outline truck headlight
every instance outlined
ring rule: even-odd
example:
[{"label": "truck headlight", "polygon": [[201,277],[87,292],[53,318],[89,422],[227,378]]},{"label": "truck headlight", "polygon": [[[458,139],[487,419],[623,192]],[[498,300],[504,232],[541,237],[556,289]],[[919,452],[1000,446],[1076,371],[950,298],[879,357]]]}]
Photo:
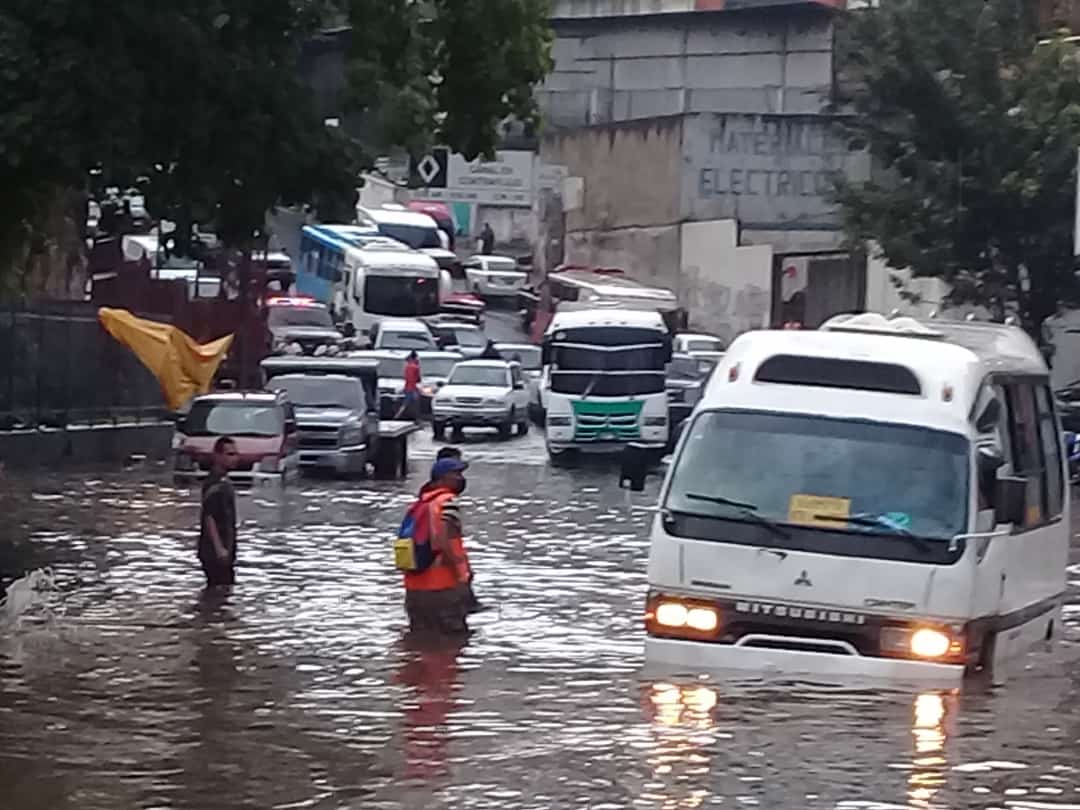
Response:
[{"label": "truck headlight", "polygon": [[661,427],[666,425],[668,420],[666,416],[655,416],[651,417],[645,417],[643,424],[646,426],[655,427]]},{"label": "truck headlight", "polygon": [[506,404],[505,400],[500,399],[496,398],[488,398],[484,403],[491,406],[505,406]]},{"label": "truck headlight", "polygon": [[572,425],[572,420],[570,417],[560,416],[549,416],[547,419],[547,424],[552,427],[568,427]]},{"label": "truck headlight", "polygon": [[365,439],[365,432],[363,428],[359,426],[351,426],[343,430],[341,440],[342,444],[346,446],[352,446],[364,443]]}]

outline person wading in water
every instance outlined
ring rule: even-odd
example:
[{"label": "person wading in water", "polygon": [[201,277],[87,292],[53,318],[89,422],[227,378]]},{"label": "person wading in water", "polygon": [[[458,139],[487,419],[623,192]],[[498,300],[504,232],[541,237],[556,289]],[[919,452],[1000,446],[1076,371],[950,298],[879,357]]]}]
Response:
[{"label": "person wading in water", "polygon": [[203,485],[202,492],[198,556],[206,578],[208,588],[231,586],[235,581],[236,545],[236,500],[235,489],[227,474],[236,466],[238,454],[235,442],[230,437],[221,437],[214,444],[212,470]]}]

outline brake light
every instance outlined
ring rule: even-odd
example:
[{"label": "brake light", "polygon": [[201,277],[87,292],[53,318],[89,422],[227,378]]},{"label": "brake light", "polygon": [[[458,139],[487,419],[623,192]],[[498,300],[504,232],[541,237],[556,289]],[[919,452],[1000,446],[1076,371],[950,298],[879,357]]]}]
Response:
[{"label": "brake light", "polygon": [[272,297],[267,300],[267,304],[273,306],[291,306],[304,307],[321,306],[311,296],[292,296],[290,297]]}]

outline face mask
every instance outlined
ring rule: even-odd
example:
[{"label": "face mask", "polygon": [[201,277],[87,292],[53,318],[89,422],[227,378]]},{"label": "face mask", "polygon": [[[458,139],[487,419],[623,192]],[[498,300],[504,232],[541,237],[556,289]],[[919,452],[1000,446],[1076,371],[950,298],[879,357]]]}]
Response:
[{"label": "face mask", "polygon": [[463,478],[452,488],[457,494],[461,494],[465,491],[467,484],[467,479]]}]

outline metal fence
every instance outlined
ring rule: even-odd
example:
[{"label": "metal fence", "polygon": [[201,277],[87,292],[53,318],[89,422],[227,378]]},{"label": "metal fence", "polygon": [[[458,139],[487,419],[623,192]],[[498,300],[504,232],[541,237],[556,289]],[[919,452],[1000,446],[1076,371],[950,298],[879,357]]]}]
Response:
[{"label": "metal fence", "polygon": [[40,427],[63,427],[68,425],[141,421],[161,418],[167,409],[158,382],[129,349],[116,342],[97,321],[97,306],[80,302],[58,302],[19,307],[0,306],[0,430]]}]

